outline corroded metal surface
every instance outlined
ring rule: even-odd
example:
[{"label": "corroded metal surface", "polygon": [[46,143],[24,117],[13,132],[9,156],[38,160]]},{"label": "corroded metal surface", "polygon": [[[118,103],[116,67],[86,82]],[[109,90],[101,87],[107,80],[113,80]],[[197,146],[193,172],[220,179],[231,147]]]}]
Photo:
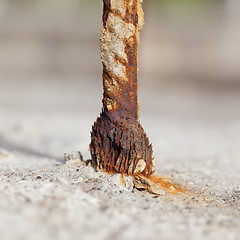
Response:
[{"label": "corroded metal surface", "polygon": [[103,64],[103,85],[104,89],[103,104],[103,111],[101,115],[94,124],[92,131],[90,149],[93,161],[97,169],[101,169],[108,172],[114,172],[123,173],[131,175],[137,172],[140,172],[147,176],[152,175],[153,167],[152,147],[143,129],[138,120],[139,112],[137,93],[138,85],[137,79],[138,65],[137,53],[139,41],[139,33],[144,23],[144,17],[141,0],[104,0],[103,26],[100,40],[101,50],[101,57]]}]

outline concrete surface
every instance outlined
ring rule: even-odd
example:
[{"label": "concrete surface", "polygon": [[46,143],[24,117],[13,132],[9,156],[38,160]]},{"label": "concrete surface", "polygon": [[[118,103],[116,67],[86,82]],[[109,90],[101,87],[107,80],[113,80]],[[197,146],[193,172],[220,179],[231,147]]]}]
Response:
[{"label": "concrete surface", "polygon": [[[237,88],[201,86],[181,81],[174,83],[159,82],[142,74],[140,78],[141,121],[153,144],[158,172],[162,175],[175,180],[197,193],[189,196],[177,197],[155,196],[132,189],[131,185],[127,188],[121,184],[119,176],[110,176],[106,174],[94,172],[92,168],[77,162],[65,164],[63,156],[65,152],[81,151],[85,159],[89,158],[88,148],[91,126],[99,114],[101,107],[101,79],[94,75],[83,76],[79,79],[54,77],[48,76],[25,78],[18,77],[1,80],[0,99],[0,188],[0,240],[59,239],[173,239],[239,239],[240,211],[240,113],[239,109],[240,93]],[[208,199],[196,198],[197,194]]]}]

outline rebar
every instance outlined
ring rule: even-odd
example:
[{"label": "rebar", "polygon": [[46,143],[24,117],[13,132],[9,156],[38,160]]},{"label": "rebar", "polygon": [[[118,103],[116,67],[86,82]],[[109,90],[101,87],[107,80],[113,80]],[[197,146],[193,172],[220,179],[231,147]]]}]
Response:
[{"label": "rebar", "polygon": [[145,176],[150,176],[154,170],[154,161],[152,147],[144,130],[139,121],[138,84],[137,76],[138,74],[138,55],[139,33],[143,26],[144,22],[144,15],[142,7],[142,0],[104,0],[103,19],[103,26],[100,40],[101,52],[101,57],[103,65],[103,107],[101,115],[97,119],[92,128],[90,148],[93,164],[97,170],[101,170],[112,173],[120,173],[130,175],[140,173]]}]

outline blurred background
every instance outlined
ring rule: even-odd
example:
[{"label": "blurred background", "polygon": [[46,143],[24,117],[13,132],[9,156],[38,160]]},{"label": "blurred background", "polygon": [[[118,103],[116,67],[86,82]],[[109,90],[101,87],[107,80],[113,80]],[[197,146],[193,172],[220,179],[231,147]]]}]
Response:
[{"label": "blurred background", "polygon": [[[140,50],[142,57],[140,61],[144,73],[157,75],[159,80],[166,78],[190,78],[196,81],[225,81],[235,83],[239,81],[240,71],[238,66],[240,62],[240,49],[239,45],[240,35],[239,26],[240,18],[239,14],[240,2],[235,0],[185,0],[181,1],[173,0],[149,0],[144,2],[144,6],[147,25],[142,33],[143,38]],[[13,75],[27,75],[52,74],[76,76],[84,73],[93,74],[99,73],[99,54],[98,39],[100,34],[101,24],[102,0],[48,0],[44,1],[36,0],[0,0],[0,26],[1,54],[0,65],[1,77]]]},{"label": "blurred background", "polygon": [[[187,160],[209,158],[230,155],[235,159],[239,158],[240,128],[240,66],[240,0],[144,0],[145,25],[141,35],[141,43],[139,49],[139,96],[141,108],[141,120],[153,143],[156,157],[162,162],[167,161],[177,162],[180,156]],[[0,144],[1,148],[60,158],[65,151],[81,150],[87,157],[91,126],[101,111],[102,85],[101,77],[102,69],[100,57],[99,40],[101,29],[102,0],[0,0]]]}]

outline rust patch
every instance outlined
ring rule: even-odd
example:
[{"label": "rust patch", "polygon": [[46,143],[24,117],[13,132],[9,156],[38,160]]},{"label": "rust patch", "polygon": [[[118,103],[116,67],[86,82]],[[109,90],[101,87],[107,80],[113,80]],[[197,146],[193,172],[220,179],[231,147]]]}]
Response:
[{"label": "rust patch", "polygon": [[108,15],[110,11],[110,0],[103,0],[104,4],[103,17],[102,16],[103,20],[103,24],[106,25],[106,20],[107,22]]},{"label": "rust patch", "polygon": [[114,33],[115,32],[113,27],[112,26],[108,26],[108,29],[110,33]]},{"label": "rust patch", "polygon": [[122,65],[126,67],[128,65],[126,60],[123,58],[119,57],[119,55],[115,54],[114,55],[115,61],[120,62]]},{"label": "rust patch", "polygon": [[138,0],[134,0],[133,3],[133,4],[131,7],[128,3],[128,6],[126,10],[125,17],[124,15],[124,20],[126,23],[130,23],[136,26],[137,26],[138,22],[138,18],[137,9]]}]

